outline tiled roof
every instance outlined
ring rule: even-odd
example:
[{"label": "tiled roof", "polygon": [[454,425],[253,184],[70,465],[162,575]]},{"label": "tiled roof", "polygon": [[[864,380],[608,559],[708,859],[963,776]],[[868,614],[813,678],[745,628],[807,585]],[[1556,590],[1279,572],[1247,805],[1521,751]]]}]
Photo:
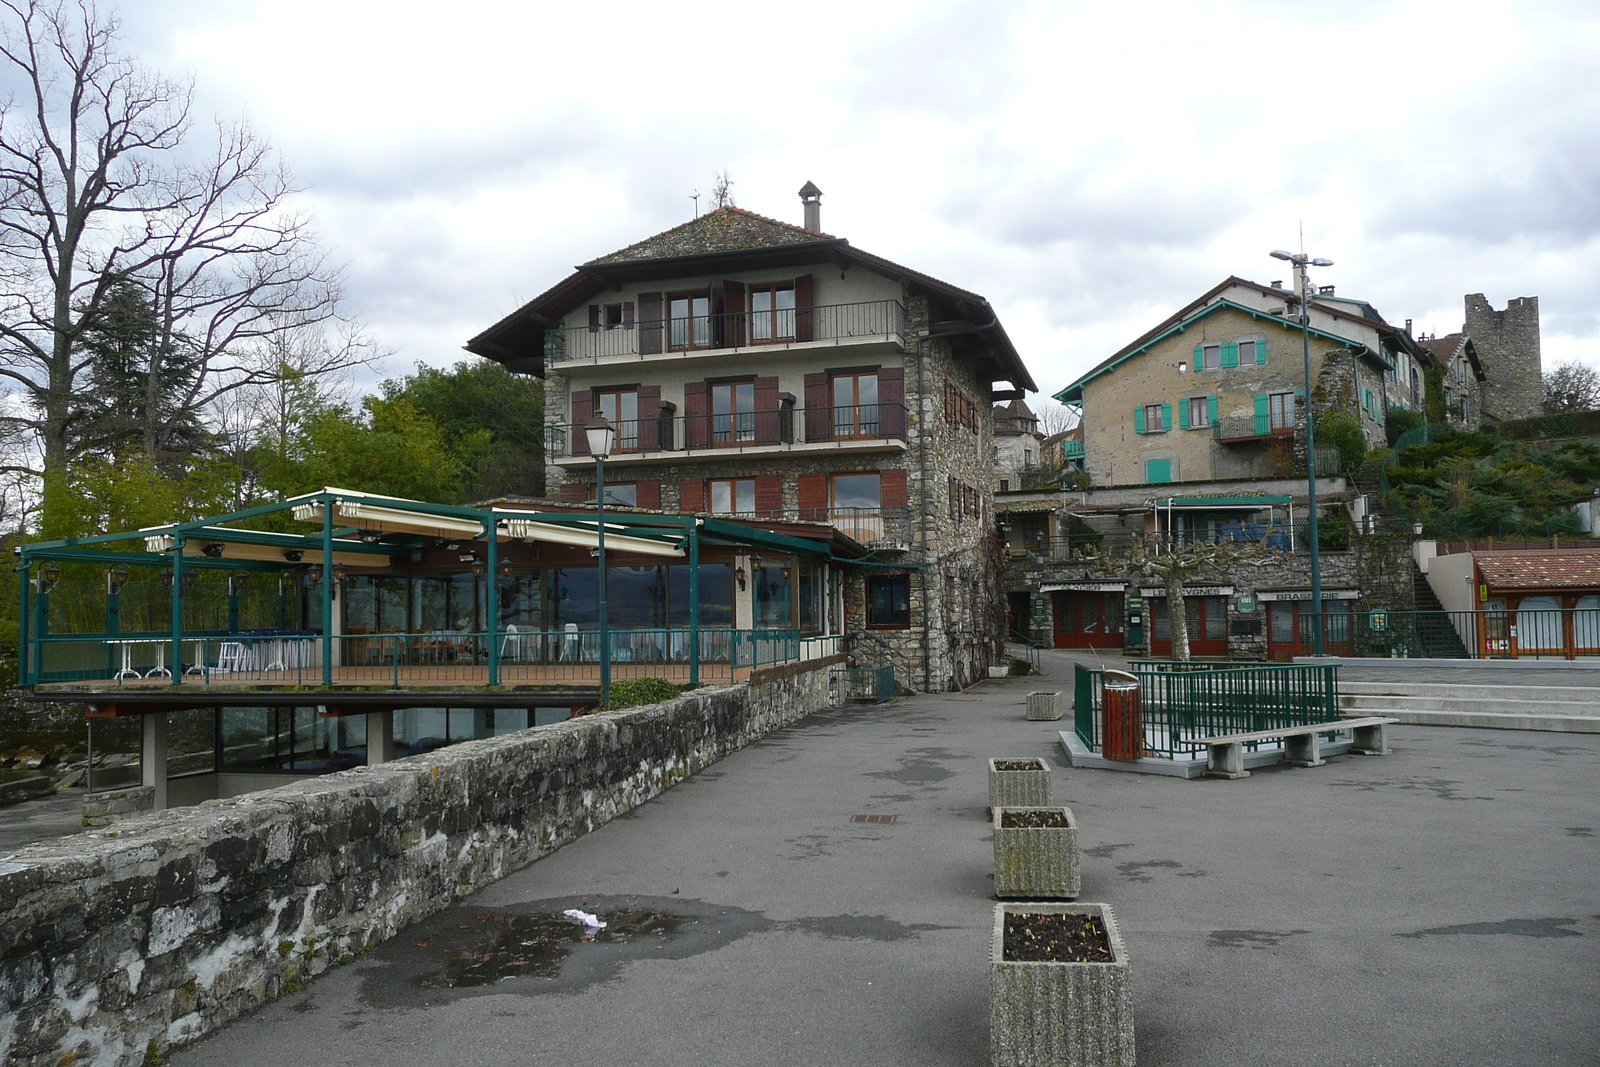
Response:
[{"label": "tiled roof", "polygon": [[1522,551],[1475,553],[1476,561],[1485,582],[1495,589],[1600,588],[1600,550],[1565,550],[1561,551]]},{"label": "tiled roof", "polygon": [[1431,352],[1443,363],[1448,363],[1454,356],[1460,348],[1465,340],[1463,334],[1456,333],[1441,337],[1419,340],[1419,344]]},{"label": "tiled roof", "polygon": [[805,243],[830,239],[830,235],[812,231],[762,216],[738,207],[728,207],[719,209],[607,255],[589,261],[586,266],[633,261],[658,259]]}]

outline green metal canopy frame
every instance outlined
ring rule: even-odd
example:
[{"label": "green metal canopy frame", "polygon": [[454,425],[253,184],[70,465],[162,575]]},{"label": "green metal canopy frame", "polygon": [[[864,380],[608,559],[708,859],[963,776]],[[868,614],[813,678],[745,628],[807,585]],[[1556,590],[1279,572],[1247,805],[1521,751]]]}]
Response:
[{"label": "green metal canopy frame", "polygon": [[[496,575],[502,522],[515,519],[588,532],[597,526],[594,513],[438,504],[327,487],[323,490],[222,515],[133,531],[30,543],[15,547],[20,584],[19,611],[20,685],[31,686],[29,663],[39,661],[49,589],[41,589],[39,604],[32,603],[32,570],[38,564],[57,562],[169,568],[172,574],[171,653],[173,685],[182,684],[183,590],[185,569],[280,573],[303,565],[311,553],[320,555],[323,630],[333,615],[335,552],[390,556],[428,542],[429,537],[401,534],[388,541],[362,540],[359,527],[334,527],[337,504],[347,502],[478,524],[477,537],[487,543],[486,573]],[[687,515],[628,514],[622,522],[607,521],[607,529],[684,550],[689,568],[689,684],[699,684],[699,552],[703,537],[714,544],[737,544],[813,554],[825,560],[867,566],[872,564],[834,556],[831,543],[757,529],[724,520]],[[322,531],[306,535],[233,528],[223,524],[257,519],[287,510],[320,504]],[[281,550],[284,561],[185,555],[187,547],[196,542],[221,542]],[[499,582],[487,581],[488,685],[500,685]],[[166,552],[120,551],[107,546],[170,537],[172,547]],[[330,687],[333,679],[332,641],[322,640],[322,685]]]}]

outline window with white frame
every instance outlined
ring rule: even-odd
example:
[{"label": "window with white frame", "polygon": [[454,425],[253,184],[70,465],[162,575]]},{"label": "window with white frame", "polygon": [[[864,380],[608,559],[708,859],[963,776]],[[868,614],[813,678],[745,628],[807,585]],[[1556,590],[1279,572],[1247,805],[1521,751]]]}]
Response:
[{"label": "window with white frame", "polygon": [[1209,397],[1189,397],[1184,401],[1188,409],[1188,427],[1193,428],[1205,428],[1210,425],[1209,416]]}]

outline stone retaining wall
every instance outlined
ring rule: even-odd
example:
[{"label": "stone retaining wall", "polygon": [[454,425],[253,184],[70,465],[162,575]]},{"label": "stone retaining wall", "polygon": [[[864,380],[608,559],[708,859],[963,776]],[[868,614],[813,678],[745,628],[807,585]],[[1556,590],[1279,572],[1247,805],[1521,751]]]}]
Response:
[{"label": "stone retaining wall", "polygon": [[825,667],[756,684],[703,689],[659,705],[603,713],[225,800],[149,814],[0,857],[0,1065],[120,1067],[144,1063],[148,1053],[193,1040],[653,797],[721,757],[825,705],[829,670]]}]

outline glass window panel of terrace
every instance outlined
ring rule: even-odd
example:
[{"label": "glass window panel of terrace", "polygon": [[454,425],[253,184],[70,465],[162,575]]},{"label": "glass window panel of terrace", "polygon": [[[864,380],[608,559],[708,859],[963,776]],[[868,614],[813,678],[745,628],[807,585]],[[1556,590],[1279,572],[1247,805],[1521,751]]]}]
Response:
[{"label": "glass window panel of terrace", "polygon": [[755,479],[715,479],[710,482],[712,512],[717,514],[746,515],[754,515]]},{"label": "glass window panel of terrace", "polygon": [[[729,563],[701,563],[699,575],[699,591],[701,626],[705,628],[725,628],[733,626],[733,565]],[[689,567],[685,565],[670,565],[668,569],[669,599],[669,625],[676,628],[687,627],[690,619],[689,604]]]},{"label": "glass window panel of terrace", "polygon": [[713,443],[720,444],[752,440],[755,436],[755,406],[753,382],[735,383],[712,385]]},{"label": "glass window panel of terrace", "polygon": [[710,347],[711,341],[709,306],[709,296],[685,295],[671,297],[669,310],[670,324],[670,347],[677,349]]},{"label": "glass window panel of terrace", "polygon": [[574,624],[581,630],[592,630],[598,626],[598,594],[597,571],[595,567],[552,568],[546,572],[551,619],[551,630],[563,630],[568,623]]},{"label": "glass window panel of terrace", "polygon": [[607,592],[608,624],[615,629],[655,629],[664,627],[666,622],[666,579],[661,566],[607,566],[608,587]]},{"label": "glass window panel of terrace", "polygon": [[[638,446],[639,423],[638,418],[638,394],[635,390],[603,391],[597,394],[596,413],[609,421],[615,429],[615,448],[621,450],[636,450]],[[582,432],[581,426],[575,432]]]},{"label": "glass window panel of terrace", "polygon": [[794,316],[795,300],[793,285],[753,287],[750,292],[751,308],[751,339],[756,343],[794,339]]},{"label": "glass window panel of terrace", "polygon": [[542,582],[541,574],[528,574],[514,575],[503,579],[500,591],[500,622],[502,628],[515,625],[519,630],[540,630],[542,619],[540,590]]},{"label": "glass window panel of terrace", "polygon": [[843,375],[833,377],[834,437],[861,437],[876,436],[878,429],[878,378],[876,373]]},{"label": "glass window panel of terrace", "polygon": [[769,561],[753,569],[756,623],[758,628],[787,628],[792,625],[791,588],[793,569],[788,565]]},{"label": "glass window panel of terrace", "polygon": [[440,575],[413,578],[413,594],[411,632],[418,633],[438,632],[447,629],[448,580]]}]

